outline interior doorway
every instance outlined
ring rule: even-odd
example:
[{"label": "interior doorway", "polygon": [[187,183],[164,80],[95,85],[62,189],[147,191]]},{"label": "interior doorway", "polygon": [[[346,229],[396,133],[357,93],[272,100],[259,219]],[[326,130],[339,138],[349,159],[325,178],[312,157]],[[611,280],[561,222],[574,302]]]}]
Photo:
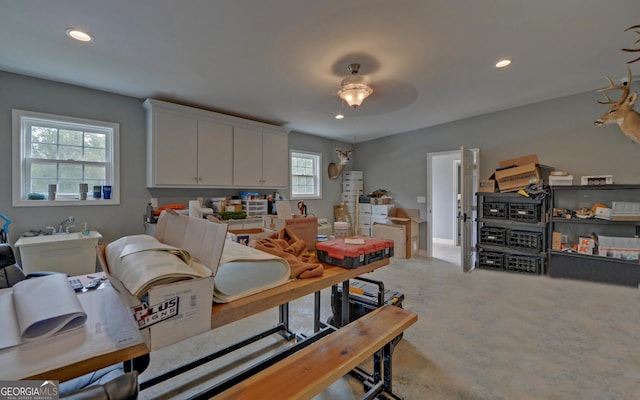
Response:
[{"label": "interior doorway", "polygon": [[[445,260],[461,267],[461,243],[473,243],[475,234],[466,233],[468,237],[466,242],[462,240],[463,231],[461,227],[461,221],[466,221],[470,218],[475,219],[475,215],[465,215],[461,204],[463,188],[461,165],[463,149],[431,153],[427,154],[428,181],[427,186],[427,203],[428,207],[427,222],[427,257],[433,257]],[[466,189],[466,196],[471,198],[475,205],[475,193],[473,188],[477,187],[478,149],[472,149],[473,157],[473,172],[475,184],[471,190]]]}]

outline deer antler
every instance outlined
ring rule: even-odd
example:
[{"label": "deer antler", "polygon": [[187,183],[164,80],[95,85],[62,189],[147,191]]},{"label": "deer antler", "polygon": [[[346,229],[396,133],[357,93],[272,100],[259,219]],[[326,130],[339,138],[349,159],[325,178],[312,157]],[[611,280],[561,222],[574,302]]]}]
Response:
[{"label": "deer antler", "polygon": [[[631,86],[632,78],[631,71],[628,66],[628,80],[626,86],[625,84],[619,85],[615,85],[613,81],[609,77],[605,76],[608,81],[610,86],[606,88],[598,89],[597,92],[602,93],[608,101],[598,101],[598,103],[603,104],[614,104],[625,99],[629,96]],[[623,94],[619,100],[613,100],[605,93],[612,90],[622,90]]]},{"label": "deer antler", "polygon": [[[620,50],[627,52],[639,52],[640,50],[640,49],[635,49],[623,48]],[[625,29],[625,32],[634,29],[640,28],[640,25],[635,25]],[[639,57],[635,59],[627,62],[629,64],[636,62],[640,60],[640,57]],[[640,43],[640,38],[633,43],[633,45],[636,45]],[[640,35],[640,31],[635,30],[635,32]]]}]

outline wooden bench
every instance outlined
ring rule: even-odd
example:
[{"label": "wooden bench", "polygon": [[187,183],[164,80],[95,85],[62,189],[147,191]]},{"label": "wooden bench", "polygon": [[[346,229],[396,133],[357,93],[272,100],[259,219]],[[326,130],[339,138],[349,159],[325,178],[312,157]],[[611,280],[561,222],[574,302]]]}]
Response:
[{"label": "wooden bench", "polygon": [[[385,358],[390,358],[390,342],[397,336],[417,321],[417,315],[394,305],[386,305],[363,316],[301,350],[243,381],[218,395],[213,399],[244,399],[248,400],[263,399],[310,399],[355,368],[375,353],[386,348]],[[378,388],[383,384],[379,381]]]}]

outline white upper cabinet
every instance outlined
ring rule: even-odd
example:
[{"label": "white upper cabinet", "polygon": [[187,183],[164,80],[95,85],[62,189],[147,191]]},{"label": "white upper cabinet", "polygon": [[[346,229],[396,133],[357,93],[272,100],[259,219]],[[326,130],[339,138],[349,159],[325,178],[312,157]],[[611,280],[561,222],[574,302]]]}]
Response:
[{"label": "white upper cabinet", "polygon": [[283,188],[288,186],[288,136],[280,132],[261,130],[250,128],[243,128],[235,127],[234,132],[234,157],[233,180],[235,186],[250,188],[262,187],[275,188]]},{"label": "white upper cabinet", "polygon": [[278,127],[217,113],[151,99],[147,99],[143,105],[147,111],[147,187],[163,188],[196,187],[202,188],[263,187],[283,188],[288,186],[288,131]]}]

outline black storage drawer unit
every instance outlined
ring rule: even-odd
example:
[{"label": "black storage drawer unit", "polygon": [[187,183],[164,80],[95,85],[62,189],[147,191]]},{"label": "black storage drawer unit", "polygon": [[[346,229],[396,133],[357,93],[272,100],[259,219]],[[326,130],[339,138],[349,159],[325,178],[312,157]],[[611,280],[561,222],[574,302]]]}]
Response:
[{"label": "black storage drawer unit", "polygon": [[507,243],[510,248],[529,251],[537,253],[543,251],[543,235],[541,232],[537,232],[517,230],[509,230]]},{"label": "black storage drawer unit", "polygon": [[507,203],[499,202],[484,202],[483,205],[483,218],[507,219]]},{"label": "black storage drawer unit", "polygon": [[533,223],[536,223],[540,221],[541,213],[541,208],[539,204],[523,203],[510,203],[509,206],[508,219],[513,221]]},{"label": "black storage drawer unit", "polygon": [[507,230],[506,228],[487,226],[483,226],[480,231],[480,243],[485,244],[503,246],[507,246]]},{"label": "black storage drawer unit", "polygon": [[544,275],[546,271],[548,254],[548,205],[547,196],[543,193],[528,197],[518,193],[493,193],[477,192],[478,217],[476,221],[476,255],[475,264],[477,269],[483,269]]},{"label": "black storage drawer unit", "polygon": [[505,270],[511,272],[515,272],[533,274],[540,274],[542,270],[543,264],[543,259],[540,257],[521,255],[510,254],[505,256],[506,260],[505,266]]},{"label": "black storage drawer unit", "polygon": [[479,252],[479,268],[484,269],[500,270],[504,270],[504,253],[499,252],[487,251],[483,250]]}]

